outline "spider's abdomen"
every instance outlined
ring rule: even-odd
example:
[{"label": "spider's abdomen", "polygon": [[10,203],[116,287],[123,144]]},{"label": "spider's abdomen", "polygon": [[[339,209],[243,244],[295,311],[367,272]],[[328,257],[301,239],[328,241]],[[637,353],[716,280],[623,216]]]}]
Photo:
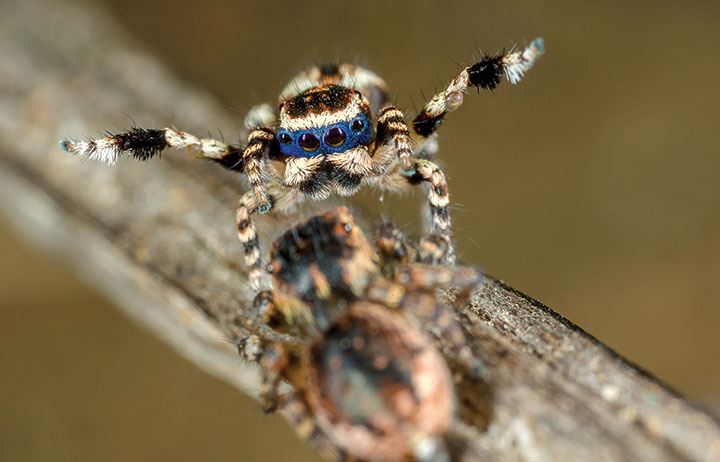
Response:
[{"label": "spider's abdomen", "polygon": [[410,326],[405,319],[381,306],[365,302],[355,304],[311,346],[304,359],[307,373],[307,394],[319,425],[337,444],[356,457],[373,462],[398,461],[417,450],[417,445],[435,441],[446,433],[454,415],[454,390],[450,373],[442,357],[420,332]]}]

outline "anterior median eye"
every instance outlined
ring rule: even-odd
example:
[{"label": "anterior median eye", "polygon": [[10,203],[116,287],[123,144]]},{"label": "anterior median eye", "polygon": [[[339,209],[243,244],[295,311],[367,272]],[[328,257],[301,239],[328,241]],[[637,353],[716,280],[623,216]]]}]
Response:
[{"label": "anterior median eye", "polygon": [[327,145],[334,147],[340,146],[345,142],[346,138],[345,132],[341,128],[335,127],[328,130],[325,135],[324,140]]},{"label": "anterior median eye", "polygon": [[316,136],[310,133],[305,133],[300,136],[298,143],[303,150],[308,151],[315,151],[320,146],[320,142]]},{"label": "anterior median eye", "polygon": [[292,137],[286,133],[280,133],[278,136],[278,140],[283,144],[290,144],[292,141]]}]

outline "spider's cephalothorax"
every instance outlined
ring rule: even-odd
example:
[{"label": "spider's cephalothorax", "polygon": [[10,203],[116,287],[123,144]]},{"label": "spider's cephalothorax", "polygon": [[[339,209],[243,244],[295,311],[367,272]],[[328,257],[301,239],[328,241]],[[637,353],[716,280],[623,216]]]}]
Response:
[{"label": "spider's cephalothorax", "polygon": [[401,109],[387,104],[387,86],[381,78],[369,70],[346,64],[313,67],[294,78],[281,92],[277,114],[268,104],[252,108],[244,123],[249,132],[246,146],[229,145],[214,139],[200,139],[188,133],[169,128],[161,129],[136,128],[98,140],[82,141],[63,140],[61,145],[66,151],[113,163],[124,151],[141,160],[147,160],[169,147],[194,149],[203,157],[215,161],[229,169],[246,173],[252,189],[241,198],[237,213],[238,235],[244,246],[246,262],[254,285],[267,288],[269,282],[261,270],[262,258],[251,214],[287,210],[304,197],[323,199],[333,192],[343,195],[353,195],[364,183],[389,191],[420,183],[429,184],[428,198],[432,219],[432,234],[446,242],[445,263],[454,263],[455,256],[450,238],[449,194],[444,174],[430,159],[436,152],[435,134],[446,114],[457,109],[463,103],[463,95],[471,86],[493,90],[504,76],[512,83],[517,83],[543,51],[543,39],[536,39],[525,49],[485,57],[460,72],[445,89],[430,99],[408,127]]},{"label": "spider's cephalothorax", "polygon": [[[379,255],[356,225],[347,208],[342,207],[311,218],[288,231],[271,246],[268,269],[274,290],[259,293],[255,301],[261,313],[272,329],[290,335],[291,340],[284,342],[266,340],[254,335],[239,341],[240,351],[246,358],[260,363],[262,371],[261,401],[267,412],[282,409],[296,425],[299,434],[310,439],[328,459],[376,462],[408,460],[427,461],[447,461],[443,441],[455,417],[455,392],[448,365],[425,333],[432,324],[436,343],[453,352],[473,375],[481,373],[482,365],[466,344],[464,334],[451,308],[436,299],[435,290],[439,287],[456,286],[459,290],[458,303],[462,303],[481,276],[476,270],[463,267],[451,269],[427,265],[417,262],[427,256],[426,250],[413,248],[405,243],[396,228],[384,224],[378,234]],[[281,380],[289,383],[295,390],[279,396],[278,387]]]}]

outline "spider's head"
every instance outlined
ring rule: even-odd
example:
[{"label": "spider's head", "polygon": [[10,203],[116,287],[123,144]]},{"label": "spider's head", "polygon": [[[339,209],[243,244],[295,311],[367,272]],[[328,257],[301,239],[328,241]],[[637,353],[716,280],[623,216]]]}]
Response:
[{"label": "spider's head", "polygon": [[309,328],[323,330],[344,310],[348,303],[362,294],[369,281],[379,273],[375,252],[346,207],[341,207],[313,217],[285,232],[272,246],[268,268],[272,276],[274,288],[273,295],[274,303],[282,315],[284,323],[289,326],[299,326],[303,330]]},{"label": "spider's head", "polygon": [[338,85],[327,84],[315,87],[286,100],[280,105],[280,126],[277,137],[282,154],[292,157],[313,157],[343,153],[361,146],[369,145],[374,139],[370,106],[367,100],[359,91]]}]

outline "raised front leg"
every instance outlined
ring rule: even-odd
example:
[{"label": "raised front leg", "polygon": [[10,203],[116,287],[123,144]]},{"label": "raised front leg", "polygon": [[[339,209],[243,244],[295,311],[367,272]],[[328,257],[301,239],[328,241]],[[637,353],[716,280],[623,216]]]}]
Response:
[{"label": "raised front leg", "polygon": [[450,83],[445,89],[431,98],[412,122],[412,130],[421,142],[433,135],[441,125],[442,120],[447,113],[455,110],[463,103],[463,96],[469,88],[474,86],[479,88],[492,90],[496,88],[503,75],[512,84],[518,83],[526,71],[530,69],[539,56],[544,52],[544,43],[542,38],[537,38],[524,49],[496,55],[486,55],[478,62],[462,70]]},{"label": "raised front leg", "polygon": [[190,149],[199,153],[200,157],[212,160],[231,170],[243,171],[244,166],[241,154],[242,150],[239,146],[226,144],[222,141],[210,138],[201,139],[191,134],[169,128],[157,129],[148,129],[133,127],[129,131],[94,140],[78,141],[67,139],[61,140],[61,147],[67,152],[114,165],[122,154],[126,154],[138,160],[145,161],[158,155],[167,148],[184,149]]},{"label": "raised front leg", "polygon": [[256,197],[258,213],[266,213],[271,207],[266,187],[263,182],[265,158],[279,158],[279,147],[273,131],[268,128],[258,128],[249,133],[247,145],[244,150],[235,145],[229,145],[221,141],[210,138],[201,139],[191,134],[169,128],[159,129],[146,129],[135,127],[128,131],[96,140],[76,141],[65,139],[61,142],[61,146],[66,152],[87,157],[91,159],[114,164],[123,153],[136,159],[145,161],[157,156],[164,150],[169,148],[194,150],[202,158],[212,160],[228,169],[246,173]]}]

